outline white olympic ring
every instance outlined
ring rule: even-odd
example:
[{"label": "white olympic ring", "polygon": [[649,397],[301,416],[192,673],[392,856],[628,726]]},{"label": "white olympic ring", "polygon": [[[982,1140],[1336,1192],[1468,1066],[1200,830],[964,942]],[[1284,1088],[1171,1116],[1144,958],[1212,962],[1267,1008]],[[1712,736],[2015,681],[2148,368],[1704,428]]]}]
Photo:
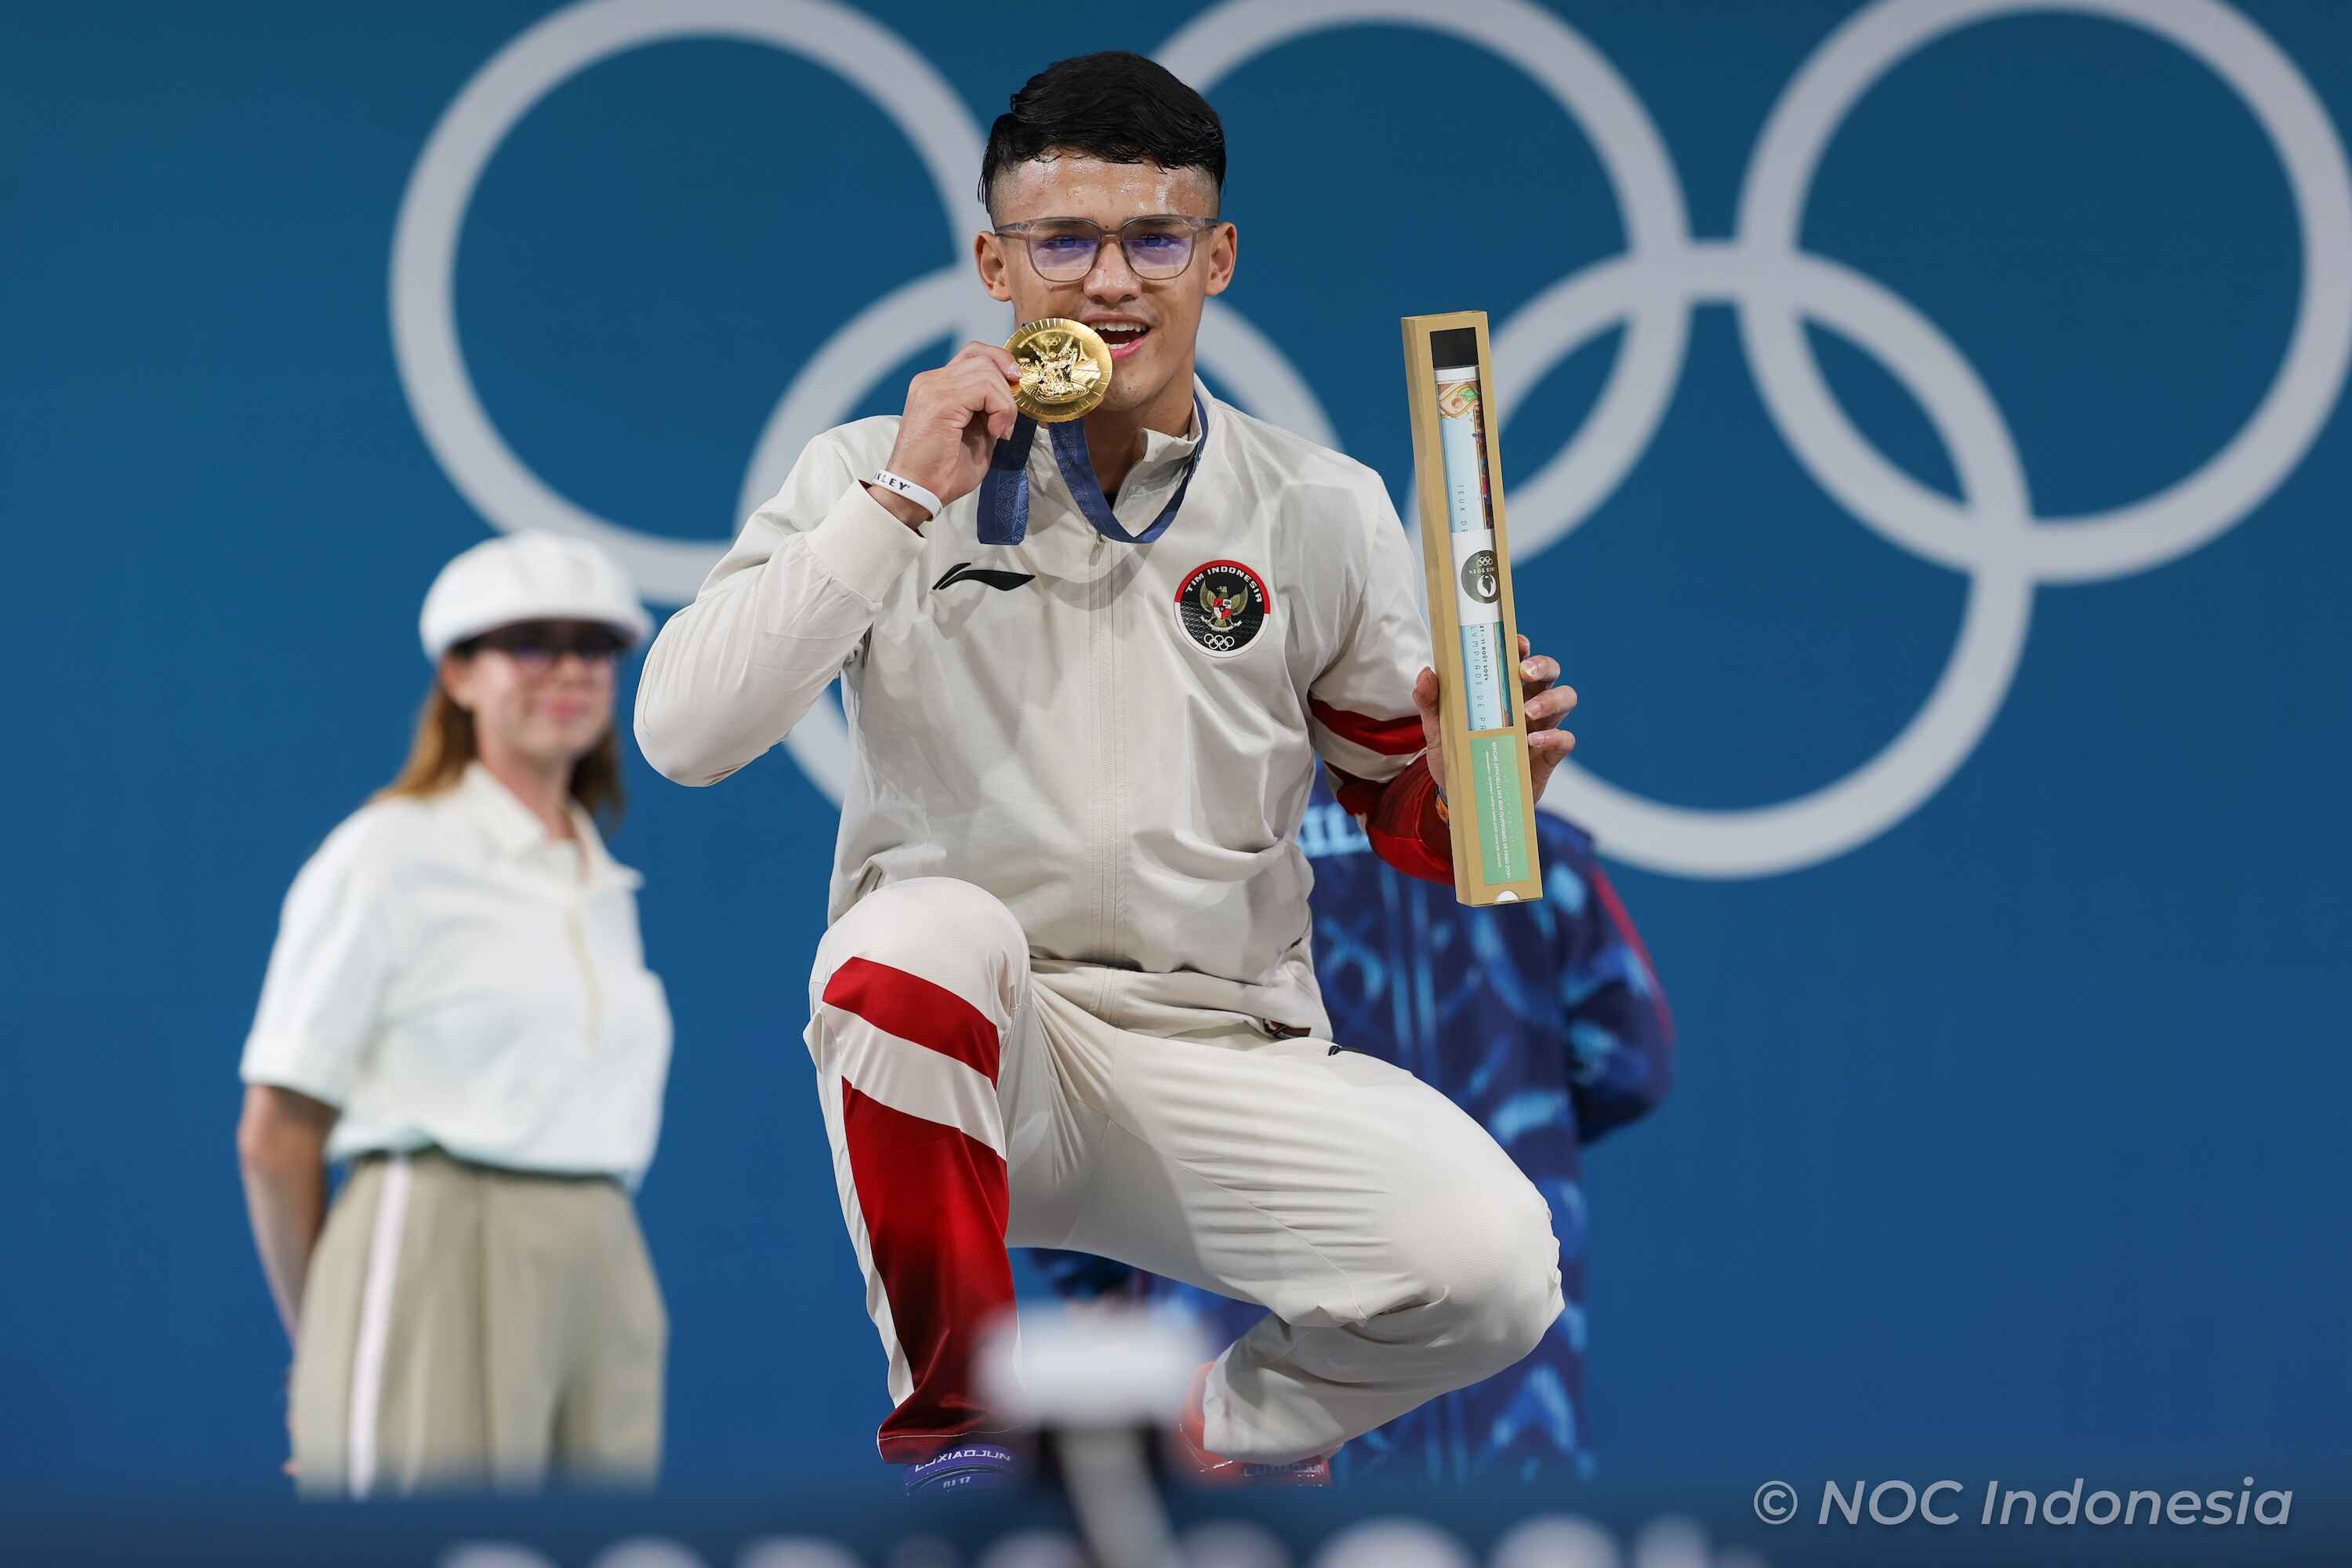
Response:
[{"label": "white olympic ring", "polygon": [[[1957,644],[1927,700],[1891,742],[1844,778],[1792,801],[1725,812],[1665,806],[1563,765],[1544,807],[1585,823],[1618,858],[1654,869],[1702,877],[1762,876],[1819,863],[1877,837],[1931,797],[1976,746],[2015,678],[2037,584],[2117,578],[2186,555],[2244,519],[2297,467],[2333,408],[2352,356],[2352,171],[2325,110],[2294,63],[2223,0],[1877,0],[1838,27],[1800,68],[1766,120],[1741,194],[1733,239],[1694,241],[1672,160],[1647,112],[1608,60],[1565,22],[1525,0],[1453,0],[1434,13],[1417,0],[1225,0],[1180,29],[1158,58],[1202,91],[1264,51],[1331,27],[1383,23],[1456,36],[1519,67],[1561,106],[1593,144],[1626,220],[1627,250],[1553,284],[1496,329],[1493,352],[1503,392],[1536,386],[1566,354],[1621,321],[1627,337],[1594,409],[1553,458],[1512,488],[1513,557],[1524,562],[1574,531],[1611,496],[1650,445],[1679,378],[1695,307],[1731,306],[1768,414],[1805,469],[1840,506],[1896,546],[1970,577]],[[1804,203],[1828,142],[1857,100],[1898,62],[1954,30],[2006,15],[2058,9],[2133,24],[2166,39],[2210,68],[2250,109],[2284,163],[2302,236],[2302,293],[2278,376],[2245,425],[2202,467],[2157,494],[2085,518],[2037,517],[2013,437],[1976,371],[1940,331],[1884,286],[1797,247]],[[971,287],[961,247],[981,215],[972,189],[982,137],[954,90],[896,34],[830,0],[583,0],[527,30],[468,81],[430,136],[404,198],[394,238],[391,288],[395,355],[405,392],[434,455],[474,507],[499,529],[549,528],[594,538],[614,550],[650,600],[683,603],[724,546],[645,535],[593,516],[551,490],[507,447],[478,402],[457,341],[452,296],[457,237],[476,182],[503,136],[541,97],[587,66],[645,43],[686,37],[733,37],[799,52],[839,70],[886,110],[913,142],[943,201],[950,261],[859,312],[804,364],[767,423],[743,479],[739,518],[772,493],[804,442],[863,400],[875,373],[943,338],[1001,336],[1004,317]],[[1804,335],[1808,321],[1834,331],[1874,356],[1926,412],[1958,475],[1958,502],[1918,483],[1870,446],[1834,401]],[[1329,446],[1339,444],[1313,392],[1277,350],[1223,301],[1213,301],[1202,326],[1201,360],[1255,413]],[[847,786],[851,742],[838,712],[821,703],[787,741],[797,763],[836,802]]]},{"label": "white olympic ring", "polygon": [[950,252],[984,216],[976,197],[976,174],[984,142],[948,82],[896,35],[857,13],[826,0],[588,0],[551,15],[513,40],[468,81],[432,132],[404,193],[395,228],[391,299],[395,359],[404,390],[429,447],[467,500],[497,527],[511,531],[548,529],[588,538],[611,550],[651,601],[674,604],[692,598],[721,547],[644,534],[593,516],[546,486],[507,446],[478,401],[458,342],[454,307],[455,260],[463,216],[488,160],[509,131],[547,92],[586,68],[645,44],[690,37],[734,38],[797,52],[840,71],[889,113],[918,150],[943,205]]}]

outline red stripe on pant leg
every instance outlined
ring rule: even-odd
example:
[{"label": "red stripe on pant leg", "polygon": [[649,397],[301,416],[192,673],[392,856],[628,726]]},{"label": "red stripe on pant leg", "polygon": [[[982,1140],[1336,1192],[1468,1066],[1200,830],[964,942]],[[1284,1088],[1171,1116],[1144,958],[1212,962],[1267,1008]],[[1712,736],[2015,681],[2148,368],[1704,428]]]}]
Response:
[{"label": "red stripe on pant leg", "polygon": [[936,1456],[964,1434],[1000,1428],[980,1404],[971,1363],[981,1336],[1014,1301],[1013,1285],[1004,1239],[1009,1205],[1006,1164],[993,1150],[959,1130],[917,1118],[866,1097],[844,1082],[843,1118],[846,1145],[872,1260],[913,1378],[912,1391],[879,1427],[881,1457],[893,1463],[918,1463]]},{"label": "red stripe on pant leg", "polygon": [[1001,1038],[998,1029],[976,1006],[955,993],[913,973],[857,956],[845,961],[827,980],[823,1003],[855,1015],[885,1032],[960,1060],[995,1082],[999,1075]]}]

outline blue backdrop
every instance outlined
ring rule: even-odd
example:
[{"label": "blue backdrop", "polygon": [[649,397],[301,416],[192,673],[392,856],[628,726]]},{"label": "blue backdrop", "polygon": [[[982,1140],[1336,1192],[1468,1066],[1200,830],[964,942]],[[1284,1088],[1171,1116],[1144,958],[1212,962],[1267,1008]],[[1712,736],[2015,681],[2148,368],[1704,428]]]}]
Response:
[{"label": "blue backdrop", "polygon": [[[1036,4],[452,4],[53,6],[13,16],[0,57],[0,495],[21,653],[0,789],[13,829],[0,961],[0,1490],[277,1491],[284,1345],[247,1240],[231,1146],[236,1058],[287,881],[330,826],[394,771],[425,679],[414,616],[438,563],[500,524],[608,521],[659,608],[806,427],[898,405],[907,374],[992,320],[961,281],[977,136],[1029,70],[1083,48],[1163,51],[1225,114],[1243,262],[1205,369],[1229,396],[1334,437],[1405,491],[1408,444],[1395,318],[1467,305],[1494,315],[1523,622],[1582,689],[1580,774],[1553,793],[1600,832],[1678,1009],[1682,1078],[1664,1113],[1598,1151],[1590,1172],[1595,1482],[1738,1500],[1766,1477],[2181,1473],[2318,1488],[2352,1401],[2341,1204],[2352,946],[2345,784],[2352,446],[2338,399],[2352,271],[2340,129],[2352,116],[2352,14],[2293,0],[2171,6],[2178,37],[2107,16],[2002,15],[1927,39],[1916,6],[1596,0],[1570,16],[1449,0],[1441,33],[1352,5],[1235,7],[1204,22]],[[707,793],[668,786],[635,760],[619,855],[647,871],[643,921],[679,1020],[666,1137],[642,1205],[676,1323],[669,1474],[677,1486],[746,1489],[867,1463],[884,1396],[797,1035],[834,828],[822,738]],[[435,232],[460,235],[440,336]],[[838,53],[887,79],[888,108],[827,62]],[[1329,12],[1331,26],[1284,37],[1259,23]]]}]

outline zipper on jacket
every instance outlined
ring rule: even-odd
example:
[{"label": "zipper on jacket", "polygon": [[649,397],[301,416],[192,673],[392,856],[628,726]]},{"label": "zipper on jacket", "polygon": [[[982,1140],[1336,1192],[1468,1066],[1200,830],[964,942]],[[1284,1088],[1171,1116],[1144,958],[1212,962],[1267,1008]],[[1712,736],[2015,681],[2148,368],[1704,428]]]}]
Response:
[{"label": "zipper on jacket", "polygon": [[1117,785],[1111,762],[1109,710],[1117,699],[1110,687],[1108,650],[1108,574],[1103,565],[1108,542],[1096,533],[1089,547],[1088,645],[1088,677],[1092,721],[1090,829],[1094,946],[1098,956],[1106,960],[1115,955],[1109,898],[1111,814]]},{"label": "zipper on jacket", "polygon": [[1124,644],[1120,619],[1124,607],[1118,588],[1119,574],[1106,571],[1103,577],[1106,660],[1107,665],[1104,744],[1109,775],[1103,851],[1106,872],[1106,925],[1108,952],[1123,963],[1132,960],[1125,949],[1124,887],[1127,855],[1129,777],[1126,750],[1128,715],[1125,710]]}]

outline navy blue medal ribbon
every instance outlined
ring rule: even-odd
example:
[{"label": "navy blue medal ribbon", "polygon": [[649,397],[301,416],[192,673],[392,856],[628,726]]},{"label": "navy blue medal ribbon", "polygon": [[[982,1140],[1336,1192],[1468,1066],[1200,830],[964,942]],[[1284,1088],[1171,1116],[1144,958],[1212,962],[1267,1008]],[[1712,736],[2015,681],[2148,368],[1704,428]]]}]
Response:
[{"label": "navy blue medal ribbon", "polygon": [[[1154,521],[1139,533],[1131,533],[1118,521],[1093,469],[1080,420],[1065,421],[1052,426],[1049,437],[1058,468],[1083,515],[1103,538],[1131,544],[1148,543],[1159,538],[1174,521],[1208,441],[1205,404],[1195,393],[1195,418],[1200,434],[1174,493]],[[1038,424],[1025,415],[1019,417],[1011,435],[995,446],[979,493],[977,530],[979,543],[1003,546],[1018,545],[1025,537],[1030,498],[1027,467]]]}]

